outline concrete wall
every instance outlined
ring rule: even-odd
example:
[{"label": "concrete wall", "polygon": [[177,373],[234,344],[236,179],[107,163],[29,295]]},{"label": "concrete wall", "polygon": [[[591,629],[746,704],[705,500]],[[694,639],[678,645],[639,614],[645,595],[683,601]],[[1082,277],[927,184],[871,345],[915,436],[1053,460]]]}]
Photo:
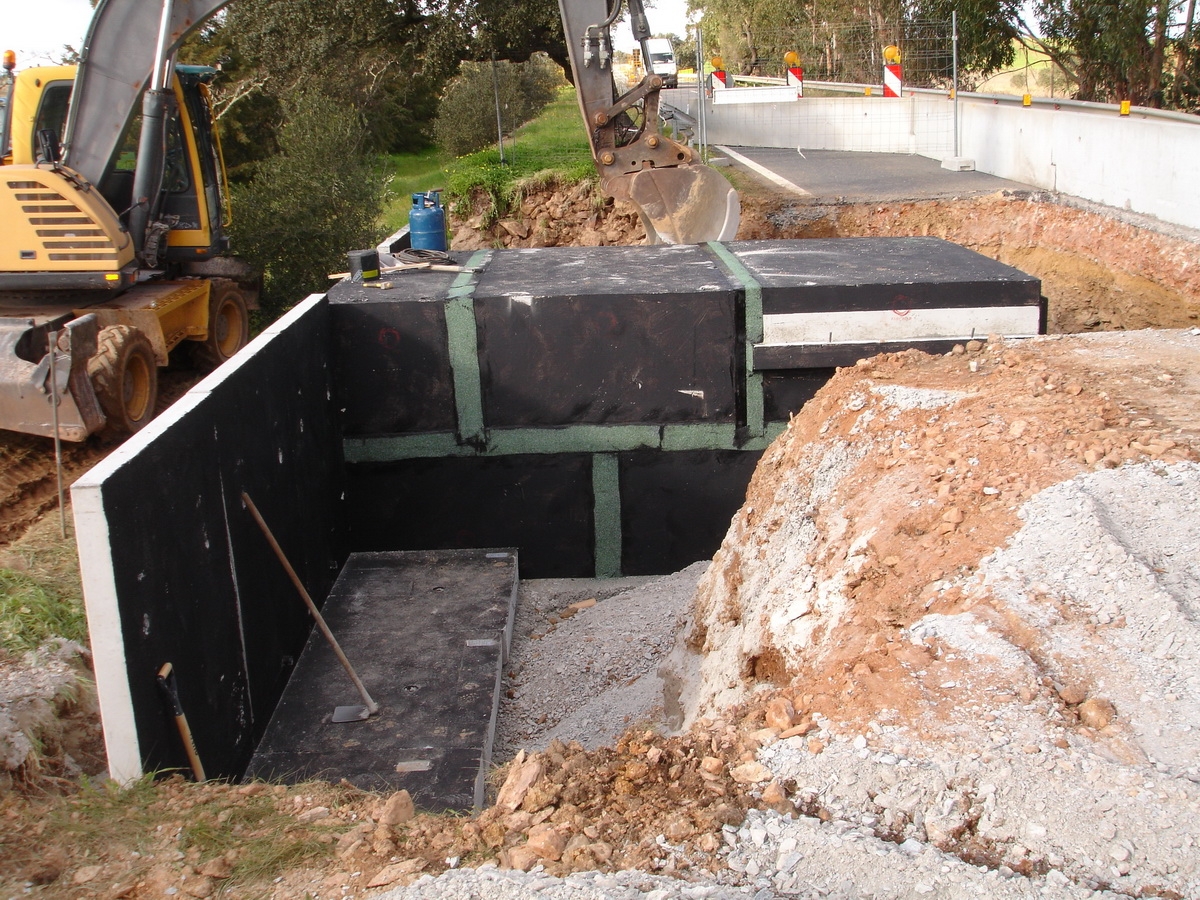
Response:
[{"label": "concrete wall", "polygon": [[[949,101],[919,94],[896,99],[877,96],[809,97],[785,103],[731,103],[741,90],[754,99],[759,88],[736,88],[722,91],[722,103],[706,103],[707,136],[709,144],[904,153],[913,153],[939,158],[953,154],[953,108]],[[681,89],[664,92],[664,102],[693,120],[699,111],[696,91]]]},{"label": "concrete wall", "polygon": [[[1200,119],[1135,111],[1124,118],[1113,105],[1040,102],[1024,108],[1019,99],[960,94],[961,156],[974,160],[976,170],[1108,206],[1152,216],[1169,223],[1200,229],[1200,167],[1192,164],[1200,155]],[[944,159],[953,155],[953,103],[938,92],[917,92],[898,100],[875,97],[812,97],[785,104],[729,104],[727,90],[724,104],[706,106],[708,142],[712,145],[754,146],[909,153]],[[699,113],[695,90],[666,91],[664,102],[691,119]]]},{"label": "concrete wall", "polygon": [[975,160],[977,170],[1113,207],[1153,216],[1166,222],[1200,229],[1200,168],[1194,162],[1200,155],[1200,116],[1193,122],[1136,113],[1122,118],[1114,107],[1095,109],[1037,104],[1027,108],[1015,103],[999,103],[977,98],[962,102],[962,155]]},{"label": "concrete wall", "polygon": [[307,610],[240,498],[243,491],[255,502],[317,603],[327,594],[340,556],[333,528],[342,475],[340,436],[336,432],[329,373],[329,311],[324,298],[311,298],[273,325],[236,358],[200,384],[71,487],[85,597],[111,776],[125,782],[149,771],[188,767],[183,743],[155,679],[162,664],[171,662],[176,672],[180,702],[193,732],[200,758],[209,777],[234,776],[244,767],[281,693],[311,625]]}]

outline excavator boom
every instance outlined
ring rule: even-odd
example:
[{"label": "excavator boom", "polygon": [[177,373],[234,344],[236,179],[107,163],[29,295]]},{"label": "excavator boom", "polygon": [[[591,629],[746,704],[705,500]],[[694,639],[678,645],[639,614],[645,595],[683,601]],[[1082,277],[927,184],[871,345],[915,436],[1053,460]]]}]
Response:
[{"label": "excavator boom", "polygon": [[[63,137],[63,163],[93,184],[99,184],[113,158],[151,80],[158,49],[162,7],[139,0],[99,0],[82,47],[70,109]],[[163,51],[170,59],[183,41],[209,18],[225,6],[230,0],[165,0],[169,6]]]}]

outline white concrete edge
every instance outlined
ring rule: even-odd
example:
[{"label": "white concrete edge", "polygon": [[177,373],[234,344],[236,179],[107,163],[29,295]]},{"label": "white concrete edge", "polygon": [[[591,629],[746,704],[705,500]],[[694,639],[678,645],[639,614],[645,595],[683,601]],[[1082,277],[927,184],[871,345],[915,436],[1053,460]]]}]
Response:
[{"label": "white concrete edge", "polygon": [[1001,307],[926,308],[906,310],[878,310],[775,314],[763,315],[763,346],[825,345],[841,343],[882,342],[921,339],[939,340],[964,338],[985,338],[990,332],[1011,335],[1037,334],[1041,308],[1037,306],[1005,306]]},{"label": "white concrete edge", "polygon": [[72,504],[88,628],[110,777],[122,784],[128,784],[143,776],[132,698],[129,686],[124,643],[109,540],[109,530],[103,507],[102,485],[76,485],[71,490]]},{"label": "white concrete edge", "polygon": [[99,484],[143,451],[145,447],[187,414],[225,380],[230,377],[273,340],[325,298],[326,294],[312,294],[266,328],[231,359],[200,381],[166,410],[152,420],[144,429],[127,439],[120,447],[82,476],[72,487],[72,496],[76,487],[91,487]]},{"label": "white concrete edge", "polygon": [[718,145],[717,149],[734,160],[775,184],[801,196],[812,197],[812,193],[785,179],[781,176],[724,145]]},{"label": "white concrete edge", "polygon": [[794,103],[802,99],[802,89],[787,85],[779,86],[745,87],[720,90],[714,90],[712,97],[714,105],[724,105],[766,103]]}]

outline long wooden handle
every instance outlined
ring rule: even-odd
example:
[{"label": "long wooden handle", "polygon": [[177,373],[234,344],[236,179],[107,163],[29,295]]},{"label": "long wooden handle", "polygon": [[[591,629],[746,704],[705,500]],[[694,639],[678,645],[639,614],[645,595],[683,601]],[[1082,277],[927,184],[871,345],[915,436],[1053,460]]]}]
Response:
[{"label": "long wooden handle", "polygon": [[307,606],[316,623],[354,684],[365,704],[369,714],[374,715],[380,708],[371,697],[335,638],[318,609],[257,508],[247,493],[241,492],[241,498],[255,520]]},{"label": "long wooden handle", "polygon": [[177,687],[175,683],[172,663],[167,662],[159,670],[157,676],[158,684],[170,706],[196,782],[206,782],[206,775],[195,744],[194,739],[178,696]]}]

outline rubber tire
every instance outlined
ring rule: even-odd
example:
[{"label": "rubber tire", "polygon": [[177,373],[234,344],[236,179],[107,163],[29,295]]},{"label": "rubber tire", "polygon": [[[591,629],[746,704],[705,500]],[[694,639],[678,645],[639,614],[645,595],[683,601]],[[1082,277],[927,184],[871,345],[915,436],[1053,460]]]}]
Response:
[{"label": "rubber tire", "polygon": [[236,282],[225,280],[214,280],[211,285],[209,307],[209,337],[203,342],[196,345],[193,357],[197,366],[206,371],[213,370],[230,358],[249,342],[249,312],[244,293]]},{"label": "rubber tire", "polygon": [[107,420],[107,430],[118,433],[134,433],[146,425],[153,417],[157,403],[158,385],[158,372],[157,361],[152,345],[146,335],[135,327],[127,325],[113,325],[102,329],[98,337],[98,350],[88,363],[87,371]]}]

